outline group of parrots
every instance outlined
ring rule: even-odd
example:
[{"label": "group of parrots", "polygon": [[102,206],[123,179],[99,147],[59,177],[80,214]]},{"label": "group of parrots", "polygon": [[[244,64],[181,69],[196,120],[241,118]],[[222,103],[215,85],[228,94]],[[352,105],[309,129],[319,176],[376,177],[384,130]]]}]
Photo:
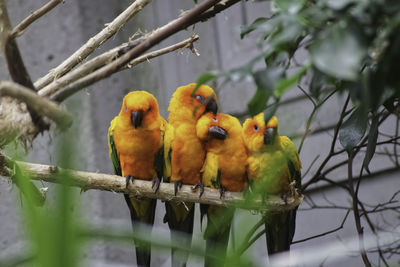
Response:
[{"label": "group of parrots", "polygon": [[[198,189],[200,198],[205,186],[218,189],[223,197],[225,191],[239,192],[244,190],[264,195],[273,194],[280,194],[285,200],[291,183],[295,183],[297,190],[301,188],[301,164],[297,149],[289,138],[278,135],[278,119],[274,116],[266,123],[263,112],[246,120],[242,126],[237,118],[223,113],[217,113],[218,108],[214,91],[210,86],[193,83],[177,88],[170,100],[168,122],[160,116],[157,100],[153,95],[145,91],[132,91],[124,97],[120,113],[111,121],[108,133],[109,151],[115,174],[125,177],[127,186],[135,179],[152,181],[153,189],[157,192],[161,181],[174,184],[175,194],[179,194],[179,190],[182,185],[190,185]],[[206,256],[218,251],[225,256],[229,239],[229,235],[234,212],[232,208],[200,204],[201,218],[207,215],[207,225],[204,234],[206,241]],[[172,201],[165,202],[166,213],[164,219],[171,231],[171,240],[190,248],[192,239],[195,204]],[[266,237],[269,254],[289,249],[294,234],[296,210],[265,216]],[[125,195],[125,199],[130,211],[133,230],[137,231],[140,224],[154,225],[156,199]],[[137,266],[150,266],[151,248],[149,243],[135,242]],[[185,266],[188,259],[188,253],[177,249],[172,249],[172,266]],[[212,259],[205,257],[205,266],[214,266]]]}]

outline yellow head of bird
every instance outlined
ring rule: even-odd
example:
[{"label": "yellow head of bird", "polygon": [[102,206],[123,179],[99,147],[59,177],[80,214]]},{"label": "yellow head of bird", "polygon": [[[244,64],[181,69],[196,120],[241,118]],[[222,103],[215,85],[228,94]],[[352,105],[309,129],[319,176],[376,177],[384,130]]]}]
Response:
[{"label": "yellow head of bird", "polygon": [[196,91],[193,90],[196,88],[196,82],[188,85],[179,87],[172,96],[168,110],[170,111],[170,116],[169,118],[170,122],[178,119],[176,118],[193,120],[197,121],[203,113],[210,112],[216,114],[218,107],[216,101],[216,96],[214,90],[210,87],[206,85],[200,85]]},{"label": "yellow head of bird", "polygon": [[270,120],[265,125],[264,113],[260,113],[255,116],[246,120],[243,126],[244,141],[248,149],[253,152],[260,152],[264,147],[264,145],[270,145],[274,143],[275,139],[278,135],[278,130],[277,132],[278,124],[278,120],[276,116],[272,116]]},{"label": "yellow head of bird", "polygon": [[219,140],[225,140],[225,138],[228,138],[243,134],[242,133],[242,129],[240,123],[237,118],[234,117],[227,114],[219,113],[215,114],[209,113],[205,113],[198,121],[196,127],[196,131],[199,138],[203,140],[211,139],[211,138]]},{"label": "yellow head of bird", "polygon": [[119,115],[120,115],[126,125],[130,124],[136,129],[143,128],[147,128],[156,121],[159,115],[158,105],[157,101],[153,95],[145,91],[134,91],[129,93],[124,97],[122,107]]}]

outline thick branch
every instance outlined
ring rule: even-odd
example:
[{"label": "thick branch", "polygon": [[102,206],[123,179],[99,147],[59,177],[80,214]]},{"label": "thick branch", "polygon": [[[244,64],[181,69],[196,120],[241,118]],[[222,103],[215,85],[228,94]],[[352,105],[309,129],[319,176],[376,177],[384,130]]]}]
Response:
[{"label": "thick branch", "polygon": [[[142,39],[140,39],[127,43],[123,44],[104,53],[94,58],[82,65],[76,68],[70,72],[59,79],[54,81],[39,91],[39,95],[48,96],[56,92],[60,88],[69,84],[103,66],[114,60],[123,54],[127,49],[138,45]],[[161,55],[180,49],[192,46],[193,42],[197,41],[200,37],[198,35],[194,35],[187,39],[175,44],[158,50],[147,53],[133,60],[126,65],[119,70],[130,68],[140,63]]]},{"label": "thick branch", "polygon": [[54,100],[60,102],[81,89],[90,85],[98,81],[108,77],[125,66],[129,62],[140,55],[144,52],[168,37],[179,31],[184,29],[198,21],[198,16],[219,2],[219,0],[206,0],[189,11],[188,11],[181,17],[171,22],[149,35],[146,39],[137,46],[129,51],[127,53],[111,63],[80,79],[59,90],[56,94],[50,98]]},{"label": "thick branch", "polygon": [[[222,200],[218,189],[205,188],[204,193],[199,199],[199,192],[193,192],[191,186],[186,185],[182,186],[176,197],[174,194],[174,185],[167,183],[161,183],[158,193],[154,193],[151,181],[136,180],[126,188],[125,178],[120,176],[106,174],[66,170],[53,166],[18,162],[18,165],[33,179],[56,183],[63,183],[72,186],[80,187],[84,190],[95,189],[115,192],[129,194],[135,196],[154,198],[162,200],[171,200],[202,203],[207,204],[228,206],[232,205],[239,208],[275,211],[285,211],[293,209],[299,205],[303,201],[303,196],[289,196],[286,205],[280,196],[270,196],[264,203],[259,199],[249,202],[244,199],[241,193],[233,192],[226,192]],[[65,181],[65,175],[59,175],[68,173],[69,179]]]},{"label": "thick branch", "polygon": [[[28,72],[25,66],[17,44],[14,38],[11,38],[11,24],[8,15],[6,5],[4,0],[0,0],[0,45],[5,56],[10,75],[13,81],[34,91],[35,89]],[[28,110],[34,124],[41,130],[48,129],[48,125],[43,121],[41,117],[28,107]]]},{"label": "thick branch", "polygon": [[16,83],[11,82],[7,81],[0,81],[0,96],[8,96],[25,102],[27,106],[41,116],[45,116],[54,121],[60,129],[65,129],[69,127],[72,123],[72,119],[68,113],[63,110],[55,103],[49,100],[39,96],[33,91],[29,90],[29,88],[24,87]]},{"label": "thick branch", "polygon": [[23,34],[26,28],[35,21],[45,14],[51,10],[56,6],[61,3],[65,1],[63,0],[52,0],[39,9],[33,12],[27,17],[19,24],[15,27],[11,33],[10,39],[11,38],[15,38]]},{"label": "thick branch", "polygon": [[83,60],[102,44],[111,37],[130,19],[147,5],[152,0],[137,0],[132,4],[101,31],[90,39],[72,55],[54,69],[52,70],[46,75],[35,82],[35,86],[38,90],[42,88],[51,82],[56,78],[60,77],[69,71]]}]

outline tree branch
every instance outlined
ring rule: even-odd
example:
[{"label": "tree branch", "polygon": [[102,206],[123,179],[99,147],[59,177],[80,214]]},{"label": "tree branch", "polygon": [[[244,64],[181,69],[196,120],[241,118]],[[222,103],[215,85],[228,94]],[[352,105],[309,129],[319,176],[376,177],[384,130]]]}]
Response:
[{"label": "tree branch", "polygon": [[[127,49],[137,46],[142,40],[142,38],[128,43],[123,44],[104,53],[94,58],[73,70],[59,79],[54,80],[54,81],[43,88],[39,91],[39,95],[46,96],[56,93],[58,89],[71,83],[101,67],[105,65],[114,60],[123,54],[124,54]],[[184,48],[191,47],[193,43],[199,39],[199,35],[194,35],[189,38],[173,45],[154,51],[145,54],[133,60],[123,67],[120,71],[125,69],[130,68],[140,63],[161,55],[180,49]]]},{"label": "tree branch", "polygon": [[147,5],[152,0],[137,0],[132,4],[124,11],[118,16],[101,31],[97,34],[91,38],[81,47],[73,54],[58,66],[50,71],[49,73],[35,82],[35,86],[38,90],[42,88],[51,82],[56,78],[62,76],[69,71],[83,60],[102,44],[111,37],[130,19]]},{"label": "tree branch", "polygon": [[35,21],[45,14],[51,10],[59,4],[64,2],[64,0],[52,0],[39,9],[33,12],[14,28],[11,33],[10,38],[15,38],[23,34],[26,28]]},{"label": "tree branch", "polygon": [[0,81],[0,96],[8,96],[19,100],[25,102],[27,106],[37,114],[42,116],[46,116],[57,124],[61,129],[65,129],[69,127],[72,123],[72,119],[70,115],[60,108],[57,104],[38,95],[34,92],[25,87],[13,82],[5,81]]},{"label": "tree branch", "polygon": [[[17,162],[21,169],[34,180],[40,180],[55,183],[61,183],[82,188],[82,190],[96,189],[121,193],[129,194],[133,196],[155,198],[162,200],[169,200],[202,203],[207,204],[238,207],[246,209],[252,209],[272,211],[285,211],[293,209],[299,205],[303,201],[303,196],[290,196],[287,200],[287,204],[278,196],[273,195],[263,202],[260,198],[252,201],[251,202],[243,198],[242,193],[236,192],[226,192],[222,200],[218,189],[205,188],[204,193],[199,199],[199,192],[193,192],[192,186],[187,185],[183,185],[176,197],[174,194],[174,185],[169,183],[161,183],[158,192],[154,193],[151,181],[136,180],[126,188],[126,181],[124,177],[113,175],[62,169],[54,166],[35,164],[23,162]],[[4,165],[0,167],[0,173],[8,172]],[[65,175],[59,174],[68,174],[68,180]]]},{"label": "tree branch", "polygon": [[[13,81],[34,91],[35,89],[28,72],[25,66],[17,44],[15,39],[11,37],[11,26],[10,21],[8,15],[7,8],[4,0],[0,0],[0,9],[1,13],[0,18],[0,44],[5,57],[10,75]],[[29,113],[35,126],[37,126],[39,131],[48,129],[50,127],[42,119],[41,117],[28,107]],[[11,105],[16,103],[8,102]]]},{"label": "tree branch", "polygon": [[90,85],[98,81],[108,77],[125,66],[129,62],[140,55],[144,52],[168,37],[179,31],[184,29],[198,21],[198,16],[221,0],[206,0],[189,11],[188,11],[181,17],[169,23],[151,34],[142,42],[137,46],[129,51],[118,59],[88,75],[87,76],[76,81],[61,89],[50,98],[56,101],[60,102],[81,89]]}]

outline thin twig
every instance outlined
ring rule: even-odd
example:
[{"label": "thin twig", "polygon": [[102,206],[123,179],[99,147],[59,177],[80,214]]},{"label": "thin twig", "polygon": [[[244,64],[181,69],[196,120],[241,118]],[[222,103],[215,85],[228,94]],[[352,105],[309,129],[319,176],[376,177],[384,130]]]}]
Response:
[{"label": "thin twig", "polygon": [[152,0],[137,0],[133,3],[118,16],[101,31],[97,34],[91,38],[81,47],[69,57],[58,66],[50,71],[49,73],[35,82],[35,87],[39,90],[51,82],[55,79],[62,76],[69,71],[74,67],[81,62],[107,40],[111,37],[136,14],[146,6]]},{"label": "thin twig", "polygon": [[320,234],[315,235],[313,236],[298,240],[292,242],[292,244],[294,244],[304,242],[313,239],[321,237],[338,231],[342,229],[344,225],[351,210],[349,209],[348,209],[340,225],[337,227],[333,229]]},{"label": "thin twig", "polygon": [[371,265],[365,250],[363,234],[364,233],[363,228],[361,225],[360,216],[358,206],[359,200],[358,202],[358,197],[354,189],[353,180],[353,160],[355,155],[353,151],[349,153],[348,170],[348,185],[350,190],[350,194],[352,198],[353,211],[355,222],[356,227],[358,234],[359,240],[359,244],[361,256],[365,266],[370,267]]},{"label": "thin twig", "polygon": [[31,109],[35,111],[38,115],[45,116],[54,121],[61,129],[65,129],[69,127],[72,123],[72,117],[58,106],[57,104],[49,100],[39,96],[33,91],[25,87],[13,82],[7,81],[0,81],[0,96],[6,96],[11,97],[19,100],[25,102],[27,106]]},{"label": "thin twig", "polygon": [[[76,68],[59,79],[54,80],[54,81],[43,88],[39,91],[39,95],[48,96],[55,93],[58,89],[71,83],[116,59],[118,57],[122,55],[126,49],[136,46],[142,41],[142,37],[141,39],[121,45],[102,54],[90,60],[84,64]],[[190,47],[193,43],[199,39],[199,35],[193,35],[191,37],[173,45],[154,51],[145,54],[135,59],[130,62],[124,67],[119,70],[120,71],[125,69],[130,68],[140,63],[167,53],[183,48]]]},{"label": "thin twig", "polygon": [[165,39],[179,31],[185,29],[197,21],[197,16],[210,8],[221,0],[206,0],[185,13],[183,16],[169,23],[148,36],[148,38],[137,46],[130,50],[128,52],[112,62],[88,75],[60,89],[56,94],[52,95],[51,99],[59,102],[62,101],[79,90],[107,77],[118,71],[131,61],[140,55],[144,52]]},{"label": "thin twig", "polygon": [[310,185],[313,183],[317,182],[320,177],[321,177],[321,173],[326,164],[327,164],[333,155],[339,131],[339,129],[341,126],[343,122],[344,118],[346,114],[346,110],[350,100],[350,95],[349,93],[344,104],[341,112],[340,117],[337,123],[334,131],[334,135],[332,139],[331,145],[329,153],[320,166],[313,177],[303,185],[302,190],[303,191]]},{"label": "thin twig", "polygon": [[59,4],[64,2],[64,0],[52,0],[39,9],[33,12],[14,28],[11,33],[10,38],[15,38],[23,34],[26,28],[35,21],[45,14],[51,10]]}]

